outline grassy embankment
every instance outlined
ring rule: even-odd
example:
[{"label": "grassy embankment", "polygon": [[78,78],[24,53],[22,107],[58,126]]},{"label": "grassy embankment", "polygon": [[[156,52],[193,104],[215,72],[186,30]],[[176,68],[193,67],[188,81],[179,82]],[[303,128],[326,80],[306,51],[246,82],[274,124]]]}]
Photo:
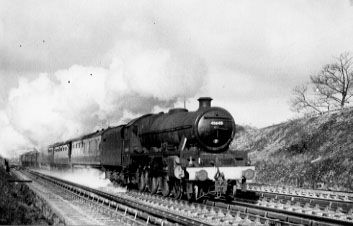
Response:
[{"label": "grassy embankment", "polygon": [[13,178],[5,172],[5,170],[0,166],[0,225],[24,225],[22,224],[31,225],[48,225],[40,210],[36,207],[34,201],[35,201],[33,193],[26,185],[19,183],[9,183],[8,180]]},{"label": "grassy embankment", "polygon": [[280,185],[289,185],[310,188],[317,188],[318,184],[323,184],[325,189],[353,191],[353,110],[344,110],[344,111],[308,118],[297,119],[276,125],[260,129],[246,127],[238,127],[238,131],[231,147],[236,150],[248,150],[252,163],[256,165],[257,169],[257,182],[262,183]]}]

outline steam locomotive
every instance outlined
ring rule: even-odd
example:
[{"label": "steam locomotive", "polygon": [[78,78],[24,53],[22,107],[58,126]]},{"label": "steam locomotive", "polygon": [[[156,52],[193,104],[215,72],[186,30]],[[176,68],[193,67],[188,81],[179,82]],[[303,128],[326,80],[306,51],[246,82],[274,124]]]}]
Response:
[{"label": "steam locomotive", "polygon": [[[172,196],[176,198],[199,199],[211,193],[218,196],[237,194],[237,180],[251,182],[255,176],[255,166],[250,166],[246,152],[235,152],[228,149],[234,137],[235,131],[235,125],[234,120],[230,113],[221,107],[211,107],[211,97],[198,98],[199,108],[195,111],[189,111],[183,108],[170,109],[168,113],[147,114],[133,120],[126,124],[91,133],[65,142],[57,143],[49,146],[47,161],[51,167],[59,168],[76,167],[94,167],[103,170],[107,178],[120,184],[133,186],[141,191],[148,191],[152,193],[160,192],[165,196]],[[242,193],[249,197],[253,195]]]}]

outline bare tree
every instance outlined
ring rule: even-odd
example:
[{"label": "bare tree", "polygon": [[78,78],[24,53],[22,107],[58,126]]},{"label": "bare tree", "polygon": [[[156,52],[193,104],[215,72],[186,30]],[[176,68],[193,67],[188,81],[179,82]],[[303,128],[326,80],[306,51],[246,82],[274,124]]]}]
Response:
[{"label": "bare tree", "polygon": [[290,101],[291,106],[291,110],[298,112],[306,111],[320,113],[339,107],[343,108],[349,103],[349,99],[353,96],[353,57],[347,52],[341,54],[339,57],[335,58],[335,63],[324,65],[321,71],[316,75],[310,76],[310,84],[300,85],[295,87],[292,92],[292,97]]},{"label": "bare tree", "polygon": [[321,113],[322,111],[318,103],[315,99],[309,97],[308,90],[308,85],[298,85],[293,89],[292,93],[292,97],[290,101],[291,107],[292,110],[298,112],[305,110],[310,112],[311,111],[318,113]]},{"label": "bare tree", "polygon": [[320,97],[324,97],[342,108],[349,103],[349,99],[353,96],[353,58],[350,53],[346,52],[337,57],[335,63],[325,65],[321,71],[317,75],[311,76],[311,81],[314,85]]}]

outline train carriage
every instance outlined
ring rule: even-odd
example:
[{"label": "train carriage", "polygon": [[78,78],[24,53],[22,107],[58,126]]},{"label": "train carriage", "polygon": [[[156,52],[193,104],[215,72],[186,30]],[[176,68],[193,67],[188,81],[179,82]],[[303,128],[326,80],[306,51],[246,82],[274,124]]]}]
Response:
[{"label": "train carriage", "polygon": [[48,153],[47,157],[48,165],[51,169],[52,168],[54,167],[54,148],[55,144],[53,145],[49,145],[48,148]]},{"label": "train carriage", "polygon": [[39,162],[38,160],[39,156],[39,152],[35,150],[36,151],[33,151],[27,152],[21,155],[20,156],[20,160],[21,166],[26,167],[30,167],[35,168],[39,167]]},{"label": "train carriage", "polygon": [[72,144],[71,163],[73,166],[82,165],[88,165],[93,167],[97,167],[101,165],[101,161],[100,160],[101,155],[100,142],[101,144],[103,129],[102,131],[98,131],[73,140],[71,142]]},{"label": "train carriage", "polygon": [[[70,166],[71,145],[71,142],[65,142],[61,143],[58,143],[53,146],[53,163],[52,165],[57,168],[66,168]],[[48,152],[49,154],[49,151]]]}]

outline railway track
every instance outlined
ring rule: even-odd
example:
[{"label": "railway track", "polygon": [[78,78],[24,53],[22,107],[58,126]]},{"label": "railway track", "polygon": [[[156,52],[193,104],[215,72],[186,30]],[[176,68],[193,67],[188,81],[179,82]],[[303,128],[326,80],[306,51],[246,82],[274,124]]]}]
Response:
[{"label": "railway track", "polygon": [[[258,213],[263,216],[267,216],[268,210],[275,212],[278,218],[291,223],[300,222],[305,225],[313,225],[314,222],[319,222],[320,225],[324,224],[345,225],[353,225],[353,202],[347,197],[343,197],[344,193],[350,195],[350,193],[346,193],[340,192],[336,194],[329,192],[331,195],[324,196],[310,192],[290,191],[286,190],[285,192],[280,192],[283,190],[277,189],[273,189],[273,187],[268,187],[260,189],[256,186],[249,185],[250,190],[258,192],[260,195],[260,201],[256,204],[261,211]],[[245,209],[241,208],[242,212],[256,212],[256,210],[252,210],[247,208],[253,208],[253,204],[248,204],[244,203]],[[223,206],[226,204],[215,202],[210,205],[219,205]],[[226,208],[233,208],[231,204]],[[322,193],[326,191],[318,191]]]},{"label": "railway track", "polygon": [[[98,210],[106,215],[104,221],[99,223],[111,222],[110,225],[115,224],[118,219],[105,219],[110,216],[119,217],[129,215],[130,217],[122,221],[128,224],[138,225],[142,224],[157,225],[251,225],[259,225],[280,224],[282,221],[259,216],[249,213],[244,214],[239,211],[228,210],[210,206],[206,204],[195,204],[183,201],[142,193],[132,191],[124,193],[107,193],[90,188],[33,171],[27,171],[28,176],[34,181],[40,181],[44,186],[53,185],[55,190],[61,191],[63,196],[68,196],[67,193],[72,194],[74,198],[68,198],[68,200],[78,200],[83,206],[87,205],[89,209]],[[120,211],[120,215],[115,215],[115,211]],[[130,221],[135,220],[136,222]]]},{"label": "railway track", "polygon": [[336,194],[330,191],[316,191],[316,192],[312,190],[306,191],[303,189],[279,189],[259,187],[253,186],[249,186],[249,189],[258,192],[260,196],[260,203],[266,205],[266,203],[273,202],[285,205],[295,205],[299,207],[308,208],[312,208],[318,210],[324,210],[328,214],[334,215],[335,214],[340,213],[352,216],[353,210],[353,202],[350,197],[351,193],[346,193],[340,192]]},{"label": "railway track", "polygon": [[230,210],[240,212],[241,214],[245,214],[254,215],[262,217],[266,217],[271,224],[275,224],[275,222],[281,222],[281,225],[319,225],[323,226],[334,225],[353,225],[353,216],[345,214],[340,212],[328,213],[324,210],[324,211],[316,209],[309,207],[299,207],[296,205],[285,205],[277,203],[269,203],[265,205],[261,204],[255,204],[240,202],[233,202],[229,204],[227,203],[215,201],[207,201],[206,204],[227,210]]},{"label": "railway track", "polygon": [[127,194],[134,199],[142,200],[140,201],[145,202],[152,203],[156,203],[164,208],[166,207],[178,212],[182,215],[195,217],[199,219],[203,219],[207,220],[210,224],[215,225],[293,225],[295,224],[290,224],[277,219],[272,219],[265,216],[261,216],[256,213],[242,212],[236,209],[224,208],[224,203],[217,205],[219,206],[211,205],[208,203],[194,203],[182,200],[155,195],[133,191],[132,191]]},{"label": "railway track", "polygon": [[[120,225],[121,223],[126,223],[126,225],[204,225],[211,225],[207,220],[180,214],[175,211],[173,211],[166,206],[159,206],[158,204],[148,203],[144,203],[129,196],[124,193],[116,194],[111,194],[67,181],[33,171],[27,171],[27,174],[35,181],[41,181],[45,186],[52,185],[63,192],[63,196],[68,195],[72,195],[75,197],[68,200],[80,200],[85,208],[96,210],[100,213],[106,213],[102,223],[108,222],[108,225]],[[110,219],[111,216],[114,219]]]},{"label": "railway track", "polygon": [[263,185],[249,184],[248,187],[249,190],[260,192],[274,193],[283,194],[293,195],[312,198],[317,198],[330,200],[341,201],[349,202],[353,202],[353,193],[351,192],[330,191],[324,190],[305,189],[299,188],[286,187],[278,186]]},{"label": "railway track", "polygon": [[176,203],[182,203],[182,208],[178,210],[187,215],[194,215],[200,217],[213,219],[212,224],[215,225],[225,225],[226,219],[232,219],[232,222],[227,222],[233,225],[310,225],[320,225],[324,226],[333,225],[352,225],[353,221],[346,218],[342,219],[338,219],[331,216],[315,215],[309,214],[309,210],[305,208],[305,211],[295,211],[296,207],[292,209],[285,209],[281,208],[276,204],[268,206],[262,206],[257,204],[253,204],[241,202],[237,202],[227,203],[223,201],[206,201],[202,204],[176,200],[146,193],[142,197],[140,192],[130,192],[129,195],[137,199],[141,199],[147,202],[157,203],[164,202],[164,206],[176,206]]},{"label": "railway track", "polygon": [[[226,203],[220,200],[206,201],[203,203],[192,203],[165,197],[132,191],[124,193],[110,193],[101,191],[32,171],[26,173],[35,181],[41,181],[44,187],[49,185],[62,192],[62,196],[69,200],[74,200],[79,207],[88,209],[91,216],[97,215],[96,220],[102,220],[99,224],[114,225],[112,224],[140,225],[144,224],[155,225],[353,225],[353,218],[338,218],[333,215],[313,214],[313,210],[306,208],[297,208],[296,204],[286,208],[279,202],[271,202],[254,204],[239,202]],[[98,210],[98,215],[94,212]]]},{"label": "railway track", "polygon": [[[35,193],[43,198],[53,210],[57,216],[58,221],[53,224],[79,225],[145,225],[146,221],[152,225],[159,225],[166,221],[154,217],[148,218],[148,216],[136,210],[127,206],[121,205],[115,202],[109,202],[107,207],[104,199],[93,193],[69,184],[65,182],[31,171],[18,171],[14,174],[19,178],[24,179],[24,178],[31,179],[32,182],[29,186]],[[147,219],[143,218],[146,216]]]}]

